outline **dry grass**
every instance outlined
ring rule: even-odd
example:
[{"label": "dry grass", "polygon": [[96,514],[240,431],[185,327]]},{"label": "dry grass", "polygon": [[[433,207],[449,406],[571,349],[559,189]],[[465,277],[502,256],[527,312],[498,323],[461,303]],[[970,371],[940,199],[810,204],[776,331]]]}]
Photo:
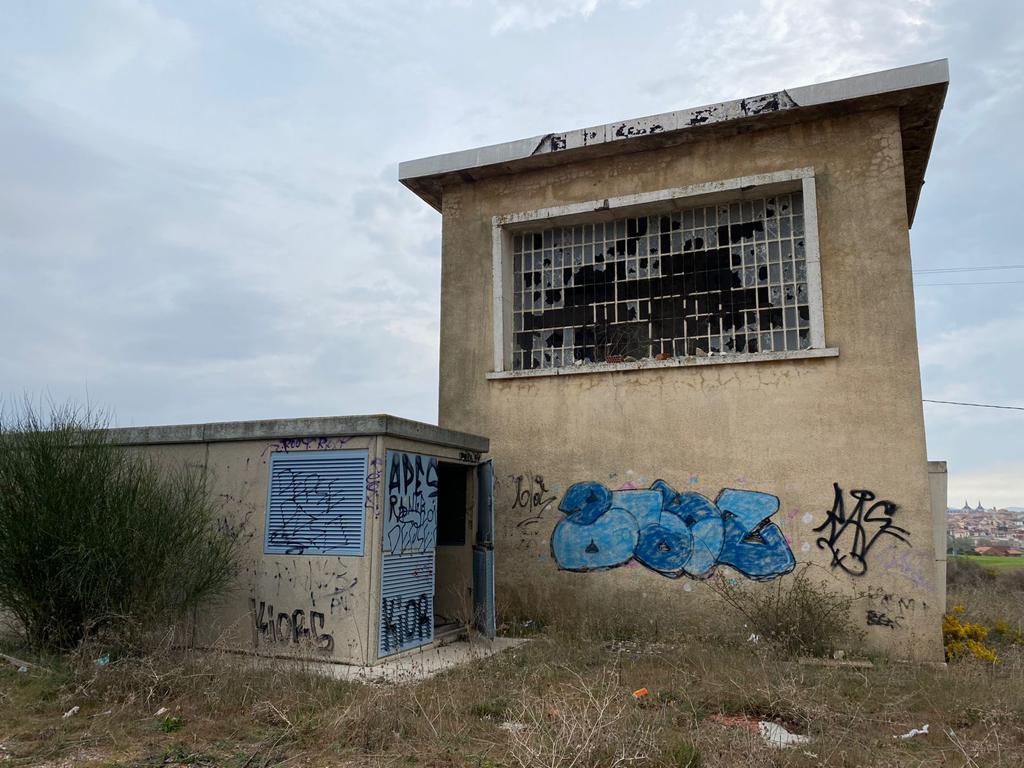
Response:
[{"label": "dry grass", "polygon": [[[36,659],[52,670],[21,673],[6,663],[0,669],[0,761],[3,765],[92,766],[212,765],[251,768],[342,765],[419,766],[689,766],[1019,766],[1024,745],[1024,648],[1008,645],[1000,649],[1001,665],[964,661],[942,669],[876,661],[874,669],[806,666],[767,648],[705,636],[696,637],[663,627],[649,634],[615,610],[604,625],[594,613],[585,627],[553,623],[539,629],[527,645],[413,685],[369,686],[337,682],[291,666],[256,664],[248,657],[192,653],[162,648],[139,658],[125,658],[97,667],[95,647],[71,656]],[[983,584],[955,586],[950,597],[984,618],[1018,620],[1004,609],[1020,610],[1023,593]],[[770,749],[754,731],[716,723],[715,714],[772,720],[813,739],[810,744],[785,751]],[[929,723],[930,734],[902,742],[892,736]],[[651,692],[637,700],[631,692],[643,686]],[[61,715],[76,705],[81,710],[65,720]]]}]

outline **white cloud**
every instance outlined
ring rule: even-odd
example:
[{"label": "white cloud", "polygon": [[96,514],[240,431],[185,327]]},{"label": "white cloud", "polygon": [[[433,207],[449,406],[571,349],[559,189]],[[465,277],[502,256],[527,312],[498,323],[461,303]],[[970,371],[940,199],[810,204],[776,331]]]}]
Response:
[{"label": "white cloud", "polygon": [[[491,27],[491,31],[496,34],[512,30],[540,30],[567,19],[590,17],[605,0],[519,0],[515,2],[504,2],[499,0],[494,3],[498,14]],[[646,4],[647,0],[619,0],[617,5],[624,8],[638,8]]]},{"label": "white cloud", "polygon": [[918,51],[941,31],[933,10],[927,3],[894,4],[888,0],[867,0],[853,4],[839,0],[761,0],[752,7],[725,13],[708,6],[689,13],[679,29],[679,50],[687,56],[687,80],[700,82],[705,102],[744,96],[790,86],[819,82],[915,62]]},{"label": "white cloud", "polygon": [[[1008,339],[1024,337],[1024,313],[1016,312],[1000,318],[958,327],[954,326],[930,335],[919,343],[921,367],[939,368],[962,377],[976,373],[979,366],[998,357],[1007,347]],[[947,310],[954,310],[955,306],[947,305]]]},{"label": "white cloud", "polygon": [[[403,159],[689,106],[946,56],[954,75],[914,233],[918,267],[998,262],[983,253],[1012,254],[1018,242],[1014,182],[1024,171],[1019,153],[991,151],[1014,143],[1021,112],[1021,14],[994,13],[980,0],[968,13],[942,2],[736,0],[732,3],[610,0],[266,0],[181,4],[152,0],[98,0],[94,4],[67,3],[59,15],[36,3],[13,4],[0,28],[0,302],[20,324],[0,327],[0,390],[80,397],[86,384],[93,398],[132,423],[391,410],[430,420],[436,408],[440,217],[395,181],[395,163]],[[935,288],[918,307],[925,397],[1011,403],[1024,371],[1014,345],[1024,329],[1009,286],[964,293]],[[930,449],[956,471],[977,472],[1018,452],[1020,418],[1007,412],[925,405]]]},{"label": "white cloud", "polygon": [[531,30],[542,29],[567,18],[590,16],[598,6],[601,0],[524,0],[519,2],[505,3],[498,3],[498,15],[492,25],[492,32],[498,33],[514,29]]}]

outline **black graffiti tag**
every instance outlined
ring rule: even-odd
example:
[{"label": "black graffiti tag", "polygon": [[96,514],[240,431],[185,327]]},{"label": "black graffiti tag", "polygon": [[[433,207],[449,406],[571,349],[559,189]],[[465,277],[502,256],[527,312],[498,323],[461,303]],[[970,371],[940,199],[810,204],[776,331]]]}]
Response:
[{"label": "black graffiti tag", "polygon": [[834,483],[834,503],[824,522],[813,530],[820,533],[827,530],[827,534],[817,539],[817,547],[822,548],[828,547],[832,554],[831,566],[840,568],[850,575],[861,576],[867,572],[867,554],[882,535],[889,535],[900,541],[909,545],[909,531],[895,525],[892,518],[898,508],[894,502],[886,500],[876,500],[876,495],[870,490],[853,490],[849,493],[857,502],[851,514],[846,513],[843,492],[838,483]]},{"label": "black graffiti tag", "polygon": [[530,477],[521,475],[511,477],[515,485],[512,509],[523,509],[528,515],[517,523],[517,527],[526,527],[537,524],[551,505],[556,501],[557,495],[551,492],[546,488],[543,476],[537,475]]},{"label": "black graffiti tag", "polygon": [[394,453],[390,455],[388,470],[388,492],[383,541],[385,551],[396,553],[413,550],[424,551],[433,546],[436,534],[439,482],[436,458],[423,456],[416,454]]},{"label": "black graffiti tag", "polygon": [[401,597],[383,599],[382,614],[383,646],[386,651],[391,652],[399,650],[409,642],[426,640],[431,637],[433,629],[432,602],[425,593],[407,600]]},{"label": "black graffiti tag", "polygon": [[280,477],[280,495],[287,503],[282,510],[279,526],[270,531],[268,538],[270,544],[286,547],[286,554],[303,554],[307,549],[329,545],[331,536],[340,532],[343,546],[350,544],[350,534],[353,540],[357,539],[358,533],[337,525],[339,515],[338,510],[345,501],[344,488],[341,480],[321,477],[319,473],[289,468],[284,469]]},{"label": "black graffiti tag", "polygon": [[325,631],[325,617],[322,612],[311,610],[309,614],[309,626],[306,625],[306,612],[302,609],[296,609],[290,612],[284,611],[274,614],[274,605],[268,605],[263,601],[258,602],[250,597],[250,609],[256,635],[266,642],[277,643],[290,643],[294,644],[311,643],[316,650],[327,654],[334,650],[334,635]]},{"label": "black graffiti tag", "polygon": [[899,628],[898,618],[894,618],[885,613],[868,609],[866,615],[866,622],[868,626],[882,626],[894,629]]}]

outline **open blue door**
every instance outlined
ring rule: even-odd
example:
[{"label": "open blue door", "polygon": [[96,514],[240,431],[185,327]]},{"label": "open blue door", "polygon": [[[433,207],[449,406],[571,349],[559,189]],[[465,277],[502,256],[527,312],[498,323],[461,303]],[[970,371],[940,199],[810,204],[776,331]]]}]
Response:
[{"label": "open blue door", "polygon": [[496,635],[496,621],[494,587],[494,528],[493,489],[493,458],[478,465],[477,472],[477,508],[476,537],[473,548],[473,586],[475,626],[485,636],[493,639]]}]

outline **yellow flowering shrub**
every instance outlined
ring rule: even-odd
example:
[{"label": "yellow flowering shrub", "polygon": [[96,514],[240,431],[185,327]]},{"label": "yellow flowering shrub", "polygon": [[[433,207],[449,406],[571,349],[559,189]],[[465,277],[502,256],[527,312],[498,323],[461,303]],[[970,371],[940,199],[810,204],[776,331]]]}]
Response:
[{"label": "yellow flowering shrub", "polygon": [[964,609],[963,605],[956,605],[943,618],[943,638],[947,660],[952,661],[969,656],[994,664],[999,662],[995,650],[984,643],[989,634],[989,629],[981,624],[967,622],[962,620]]}]

